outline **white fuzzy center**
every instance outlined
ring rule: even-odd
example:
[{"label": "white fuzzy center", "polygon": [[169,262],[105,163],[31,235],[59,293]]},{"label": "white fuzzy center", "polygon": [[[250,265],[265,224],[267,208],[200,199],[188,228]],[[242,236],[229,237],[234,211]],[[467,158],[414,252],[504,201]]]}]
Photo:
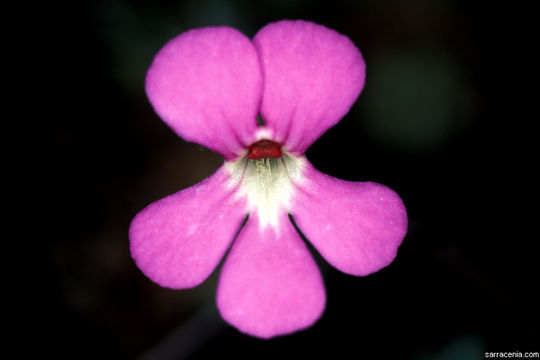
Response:
[{"label": "white fuzzy center", "polygon": [[237,197],[247,197],[247,207],[246,211],[250,214],[257,214],[262,228],[271,226],[278,230],[279,215],[285,212],[289,212],[291,198],[296,184],[300,181],[305,162],[305,157],[296,157],[286,152],[279,158],[266,158],[255,160],[243,157],[233,162],[226,162],[225,166],[231,177],[229,185],[233,187],[238,187]]}]

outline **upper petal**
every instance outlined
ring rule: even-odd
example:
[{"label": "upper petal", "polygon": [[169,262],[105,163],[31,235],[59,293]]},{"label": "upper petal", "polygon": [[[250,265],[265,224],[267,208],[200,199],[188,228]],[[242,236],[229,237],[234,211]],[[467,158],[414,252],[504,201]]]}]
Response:
[{"label": "upper petal", "polygon": [[259,54],[263,68],[264,84],[261,113],[266,124],[274,133],[274,139],[285,144],[289,152],[299,155],[305,152],[310,145],[328,129],[337,123],[349,110],[363,88],[365,77],[365,63],[359,51],[347,37],[323,26],[303,21],[281,21],[276,23],[272,23],[260,30],[253,40]]},{"label": "upper petal", "polygon": [[217,304],[223,318],[243,332],[259,337],[266,338],[289,333],[308,327],[318,319],[324,310],[326,298],[324,286],[320,273],[311,255],[287,217],[285,212],[280,219],[279,232],[273,227],[262,228],[256,215],[252,215],[240,233],[224,264],[218,285]]},{"label": "upper petal", "polygon": [[389,265],[395,257],[407,230],[407,217],[405,208],[399,196],[389,188],[383,185],[370,182],[349,182],[333,178],[318,171],[306,161],[305,180],[296,191],[292,204],[293,216],[299,228],[327,261],[339,270],[352,275],[367,275]]},{"label": "upper petal", "polygon": [[186,140],[198,143],[218,152],[228,159],[236,158],[246,146],[252,141],[256,127],[256,119],[262,91],[262,78],[260,66],[255,48],[248,38],[236,30],[228,27],[209,27],[185,32],[169,41],[156,55],[146,77],[146,90],[153,107],[160,116],[175,132]]},{"label": "upper petal", "polygon": [[245,217],[245,203],[234,196],[235,189],[226,185],[230,175],[221,167],[214,175],[195,185],[151,204],[144,209],[133,219],[129,231],[131,254],[139,268],[151,279],[162,286],[173,288],[188,288],[196,286],[205,280],[212,272],[223,256],[241,225]]}]

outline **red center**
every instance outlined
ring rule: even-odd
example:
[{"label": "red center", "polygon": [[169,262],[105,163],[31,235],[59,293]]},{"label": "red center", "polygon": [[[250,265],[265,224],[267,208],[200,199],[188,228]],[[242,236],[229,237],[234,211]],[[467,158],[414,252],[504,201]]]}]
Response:
[{"label": "red center", "polygon": [[263,139],[256,142],[250,145],[248,149],[248,158],[251,159],[256,160],[264,158],[278,158],[282,156],[281,145],[277,143],[270,140]]}]

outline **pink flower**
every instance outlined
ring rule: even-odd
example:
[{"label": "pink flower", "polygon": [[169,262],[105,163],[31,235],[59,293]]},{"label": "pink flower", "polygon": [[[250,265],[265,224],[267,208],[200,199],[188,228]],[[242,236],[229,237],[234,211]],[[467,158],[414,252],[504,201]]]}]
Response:
[{"label": "pink flower", "polygon": [[[326,27],[305,21],[282,21],[267,25],[251,40],[236,30],[228,27],[210,27],[188,31],[169,41],[156,56],[147,74],[146,91],[155,111],[180,137],[207,147],[223,155],[226,161],[214,174],[200,183],[149,205],[136,216],[130,227],[131,254],[144,274],[162,286],[177,289],[196,287],[208,277],[231,247],[223,266],[217,291],[217,305],[223,318],[242,332],[263,338],[290,333],[310,326],[320,317],[325,307],[326,296],[322,277],[306,246],[288,217],[290,213],[300,230],[330,264],[349,275],[364,276],[379,270],[392,262],[406,232],[407,218],[403,203],[397,194],[385,186],[369,182],[349,182],[336,179],[318,172],[303,155],[311,144],[346,114],[364,87],[365,64],[359,51],[348,38]],[[258,114],[263,118],[264,126],[257,126]]]}]

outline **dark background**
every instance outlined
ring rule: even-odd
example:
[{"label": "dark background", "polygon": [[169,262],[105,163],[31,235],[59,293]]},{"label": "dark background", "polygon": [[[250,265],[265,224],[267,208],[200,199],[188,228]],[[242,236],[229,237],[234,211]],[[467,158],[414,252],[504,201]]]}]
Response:
[{"label": "dark background", "polygon": [[[450,0],[442,1],[292,1],[202,0],[193,2],[112,0],[45,6],[32,12],[40,20],[36,30],[26,40],[42,77],[35,87],[41,105],[27,105],[26,111],[39,111],[40,129],[32,161],[34,192],[40,194],[35,217],[40,235],[27,244],[36,258],[36,273],[32,275],[30,306],[37,314],[24,322],[23,335],[32,339],[19,350],[35,350],[62,358],[115,358],[202,359],[229,356],[239,359],[327,356],[336,359],[482,359],[485,351],[540,351],[539,312],[535,296],[538,285],[538,236],[528,230],[537,224],[538,204],[534,197],[532,171],[537,166],[526,126],[537,113],[525,113],[523,104],[535,96],[526,65],[533,43],[523,39],[529,33],[520,27],[527,10],[489,3]],[[345,275],[317,259],[325,275],[329,303],[323,316],[310,330],[264,342],[241,334],[220,320],[214,302],[218,271],[199,288],[179,292],[162,288],[143,276],[129,256],[127,230],[132,217],[147,204],[200,181],[214,171],[223,161],[217,154],[179,138],[155,115],[144,94],[144,75],[155,53],[172,37],[191,28],[212,25],[231,25],[251,37],[266,23],[283,19],[303,19],[323,24],[349,36],[361,50],[367,63],[367,81],[363,92],[349,114],[311,147],[306,156],[320,170],[341,179],[382,182],[400,193],[408,209],[410,228],[396,260],[388,267],[363,279]]]}]

